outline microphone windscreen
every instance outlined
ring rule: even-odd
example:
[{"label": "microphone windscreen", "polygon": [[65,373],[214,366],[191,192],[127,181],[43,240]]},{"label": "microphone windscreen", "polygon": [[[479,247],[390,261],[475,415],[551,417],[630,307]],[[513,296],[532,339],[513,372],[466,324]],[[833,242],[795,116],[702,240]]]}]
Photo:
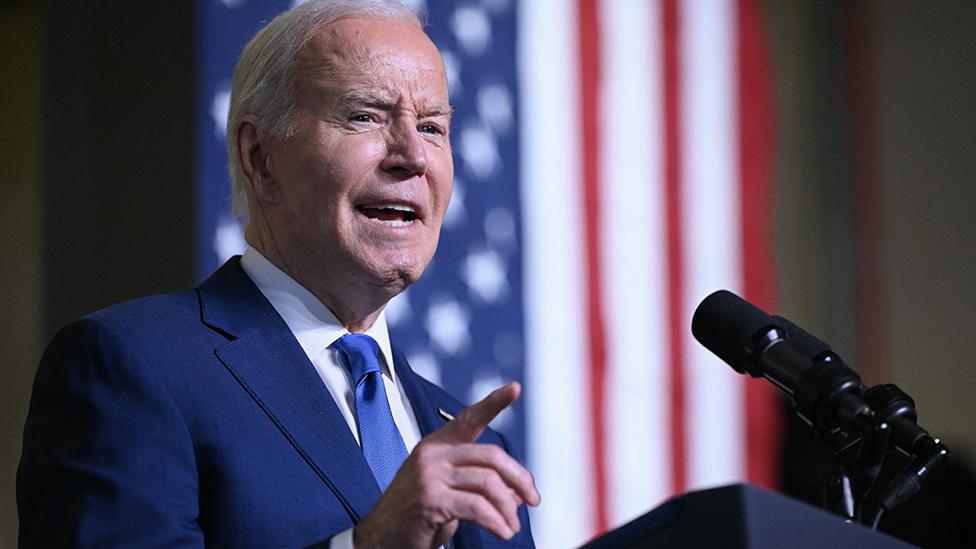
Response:
[{"label": "microphone windscreen", "polygon": [[817,361],[822,359],[833,352],[829,345],[804,330],[785,318],[778,316],[774,316],[775,321],[779,324],[783,332],[783,337],[803,356],[813,361]]},{"label": "microphone windscreen", "polygon": [[728,290],[718,290],[707,297],[699,304],[692,318],[692,334],[701,344],[740,373],[748,373],[749,368],[756,358],[755,353],[760,350],[753,347],[757,337],[763,335],[771,328],[778,327],[774,318]]}]

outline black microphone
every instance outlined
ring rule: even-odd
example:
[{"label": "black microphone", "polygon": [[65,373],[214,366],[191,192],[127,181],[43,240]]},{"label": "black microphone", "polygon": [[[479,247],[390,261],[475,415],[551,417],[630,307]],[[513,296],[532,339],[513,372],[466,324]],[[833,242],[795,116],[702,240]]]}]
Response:
[{"label": "black microphone", "polygon": [[774,314],[773,318],[778,325],[782,328],[785,338],[802,354],[811,360],[816,363],[838,361],[842,359],[832,350],[830,346],[821,340],[810,334],[786,318]]},{"label": "black microphone", "polygon": [[[820,428],[852,427],[865,434],[870,433],[887,420],[893,423],[892,437],[896,447],[915,458],[903,472],[897,476],[875,500],[878,505],[871,518],[875,527],[882,514],[914,496],[934,473],[944,468],[949,458],[949,449],[915,423],[914,404],[908,396],[893,386],[883,385],[866,390],[860,379],[829,346],[784,318],[769,315],[728,290],[719,290],[706,297],[697,308],[692,318],[692,334],[700,343],[740,373],[766,378],[792,397],[798,415],[808,423]],[[863,398],[867,399],[881,412],[878,416]]]},{"label": "black microphone", "polygon": [[[916,495],[931,477],[946,467],[950,458],[950,450],[938,439],[933,437],[918,424],[914,400],[894,384],[881,384],[864,391],[864,399],[880,420],[891,425],[891,440],[895,448],[914,459],[900,474],[893,478],[889,485],[873,499],[879,508],[872,520],[875,526],[885,510],[891,510]],[[802,353],[816,363],[843,363],[842,359],[825,343],[783,317],[774,317],[783,328],[787,338]]]},{"label": "black microphone", "polygon": [[[913,399],[893,384],[884,384],[861,390],[865,401],[882,420],[891,424],[893,429],[893,441],[896,448],[909,455],[916,455],[920,448],[929,444],[930,434],[923,428],[917,424],[917,415]],[[783,317],[774,316],[775,321],[783,328],[785,338],[801,353],[816,364],[831,362],[844,364],[843,359],[833,352],[829,345],[804,330]]]},{"label": "black microphone", "polygon": [[829,347],[816,345],[800,350],[787,337],[787,332],[797,329],[792,323],[784,324],[783,320],[767,314],[728,290],[719,290],[706,297],[697,308],[692,318],[692,334],[699,342],[738,372],[767,379],[792,397],[797,413],[808,423],[817,427],[848,426],[856,427],[863,432],[873,428],[874,414],[861,397],[864,389],[859,377],[840,361],[814,361],[811,355],[830,354]]}]

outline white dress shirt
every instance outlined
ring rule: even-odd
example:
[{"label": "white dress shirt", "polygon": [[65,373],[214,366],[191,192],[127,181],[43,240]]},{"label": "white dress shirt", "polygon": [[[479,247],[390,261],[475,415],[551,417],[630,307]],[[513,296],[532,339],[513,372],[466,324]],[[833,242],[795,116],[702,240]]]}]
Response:
[{"label": "white dress shirt", "polygon": [[[330,345],[348,332],[331,311],[309,291],[273,264],[254,248],[248,245],[241,260],[242,268],[282,318],[303,349],[331,395],[355,438],[360,443],[355,414],[355,397],[349,373],[340,361],[337,350],[328,349]],[[380,316],[365,333],[373,338],[379,345],[382,376],[392,414],[409,454],[421,439],[421,433],[412,408],[395,371],[385,313],[381,312]],[[352,547],[352,528],[334,537],[330,547]]]}]

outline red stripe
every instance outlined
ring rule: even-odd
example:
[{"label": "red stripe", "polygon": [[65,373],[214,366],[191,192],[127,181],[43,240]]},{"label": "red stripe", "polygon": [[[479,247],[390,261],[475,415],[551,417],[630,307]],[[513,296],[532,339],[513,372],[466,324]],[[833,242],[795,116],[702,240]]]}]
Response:
[{"label": "red stripe", "polygon": [[665,139],[665,177],[667,216],[669,341],[671,362],[670,369],[670,395],[671,399],[670,416],[672,475],[672,493],[680,493],[686,489],[685,381],[684,376],[685,352],[684,345],[686,325],[682,310],[684,287],[683,282],[683,245],[681,205],[681,179],[680,90],[678,13],[676,0],[666,0],[662,3],[663,11],[663,44]]},{"label": "red stripe", "polygon": [[583,207],[585,208],[584,223],[586,290],[586,309],[589,339],[590,389],[590,415],[592,439],[591,454],[593,465],[595,526],[598,534],[606,531],[609,524],[607,513],[607,467],[605,459],[606,437],[604,426],[606,354],[605,331],[603,317],[601,261],[602,257],[599,234],[601,222],[599,167],[600,163],[598,143],[599,129],[598,95],[601,74],[600,59],[600,30],[596,0],[580,0],[578,4],[578,16],[580,76],[580,110],[582,126],[582,147],[581,162]]},{"label": "red stripe", "polygon": [[[738,66],[739,81],[738,98],[740,155],[742,264],[745,299],[766,310],[774,310],[776,290],[772,245],[772,171],[774,136],[774,122],[771,66],[765,39],[762,11],[759,0],[737,0]],[[770,385],[747,379],[745,389],[745,407],[747,442],[747,477],[752,483],[771,488],[779,485],[779,463],[782,422],[778,396]]]}]

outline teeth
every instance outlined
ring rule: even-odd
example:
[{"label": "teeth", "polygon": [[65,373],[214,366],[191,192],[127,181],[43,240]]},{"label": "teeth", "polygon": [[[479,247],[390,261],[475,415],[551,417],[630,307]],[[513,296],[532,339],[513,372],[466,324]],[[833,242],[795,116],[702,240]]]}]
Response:
[{"label": "teeth", "polygon": [[416,222],[419,218],[414,208],[406,204],[394,203],[386,204],[381,203],[359,206],[358,210],[374,222],[393,228],[407,227]]},{"label": "teeth", "polygon": [[365,208],[376,209],[387,209],[411,213],[415,213],[414,208],[410,206],[401,204],[381,204],[379,205],[374,205],[364,206]]},{"label": "teeth", "polygon": [[385,220],[373,219],[372,221],[380,223],[389,227],[406,227],[411,225],[411,221],[399,220]]}]

